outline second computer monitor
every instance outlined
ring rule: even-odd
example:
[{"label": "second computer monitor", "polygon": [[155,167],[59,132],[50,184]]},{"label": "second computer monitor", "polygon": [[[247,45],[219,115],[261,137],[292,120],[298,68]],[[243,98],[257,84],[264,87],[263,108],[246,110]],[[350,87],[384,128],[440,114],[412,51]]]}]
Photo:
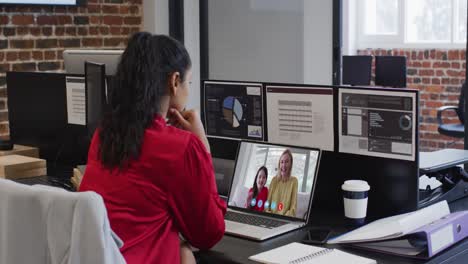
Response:
[{"label": "second computer monitor", "polygon": [[75,50],[64,50],[63,55],[64,61],[64,65],[65,69],[68,74],[85,74],[84,65],[85,61],[91,61],[107,65],[106,66],[106,70],[108,75],[113,75],[116,73],[117,69],[123,50],[102,50],[79,49]]},{"label": "second computer monitor", "polygon": [[333,88],[321,86],[282,84],[266,84],[266,100],[267,126],[268,142],[290,145],[320,148],[324,150],[334,151],[334,125],[333,118],[334,114],[333,97]]}]

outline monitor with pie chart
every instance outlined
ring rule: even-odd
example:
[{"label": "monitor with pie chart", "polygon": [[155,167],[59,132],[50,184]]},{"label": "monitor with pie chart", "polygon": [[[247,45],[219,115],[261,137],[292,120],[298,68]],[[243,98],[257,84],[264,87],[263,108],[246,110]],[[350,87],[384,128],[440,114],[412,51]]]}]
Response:
[{"label": "monitor with pie chart", "polygon": [[208,81],[204,81],[203,86],[203,99],[205,127],[207,134],[212,137],[235,139],[239,139],[264,140],[264,134],[263,91],[263,85],[259,83]]}]

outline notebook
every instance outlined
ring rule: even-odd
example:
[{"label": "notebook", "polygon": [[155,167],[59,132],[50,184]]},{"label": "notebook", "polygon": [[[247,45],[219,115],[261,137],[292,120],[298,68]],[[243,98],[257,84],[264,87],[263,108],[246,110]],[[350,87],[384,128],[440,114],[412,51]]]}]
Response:
[{"label": "notebook", "polygon": [[305,264],[309,263],[314,264],[338,263],[355,264],[370,264],[377,263],[375,260],[358,256],[335,249],[324,248],[312,246],[294,242],[253,256],[249,257],[249,259],[257,262],[271,264]]}]

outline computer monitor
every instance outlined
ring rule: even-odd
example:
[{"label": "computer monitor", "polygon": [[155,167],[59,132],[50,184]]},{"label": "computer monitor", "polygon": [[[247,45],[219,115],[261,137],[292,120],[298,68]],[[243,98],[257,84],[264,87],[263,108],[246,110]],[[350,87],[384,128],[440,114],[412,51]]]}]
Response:
[{"label": "computer monitor", "polygon": [[362,55],[357,55],[355,56],[343,56],[342,59],[343,66],[342,69],[342,83],[349,85],[370,85],[371,83],[372,56]]},{"label": "computer monitor", "polygon": [[334,151],[334,121],[333,88],[324,86],[283,84],[265,84],[266,90],[266,98],[267,128],[268,142],[299,146],[319,148],[325,150]]},{"label": "computer monitor", "polygon": [[418,109],[417,105],[418,95],[416,90],[386,89],[354,88],[356,89],[344,88],[339,88],[338,95],[339,152],[386,158],[412,161],[416,161],[417,153],[419,151],[417,147],[418,137]]},{"label": "computer monitor", "polygon": [[204,81],[202,85],[202,102],[204,119],[206,132],[209,137],[240,140],[243,139],[257,140],[261,141],[265,138],[264,104],[264,93],[262,83],[246,82],[224,81]]},{"label": "computer monitor", "polygon": [[85,49],[79,50],[71,49],[69,50],[64,50],[63,54],[65,71],[70,74],[85,74],[84,65],[85,61],[92,61],[97,63],[101,63],[106,65],[106,70],[108,75],[115,75],[123,50],[97,50]]},{"label": "computer monitor", "polygon": [[375,84],[379,86],[389,87],[402,88],[406,87],[406,79],[407,75],[406,70],[406,56],[375,56]]},{"label": "computer monitor", "polygon": [[98,63],[86,61],[85,64],[85,86],[86,108],[86,126],[87,126],[89,135],[92,135],[99,124],[102,118],[105,106],[107,102],[106,97],[106,77],[105,75],[106,71],[105,64]]},{"label": "computer monitor", "polygon": [[[40,158],[47,159],[47,175],[54,176],[70,175],[72,168],[79,164],[86,164],[88,147],[87,138],[87,132],[84,126],[69,126],[67,117],[66,80],[67,74],[42,72],[7,72],[7,85],[8,109],[11,141],[16,144],[38,147]],[[73,77],[82,78],[82,76],[73,75]]]}]

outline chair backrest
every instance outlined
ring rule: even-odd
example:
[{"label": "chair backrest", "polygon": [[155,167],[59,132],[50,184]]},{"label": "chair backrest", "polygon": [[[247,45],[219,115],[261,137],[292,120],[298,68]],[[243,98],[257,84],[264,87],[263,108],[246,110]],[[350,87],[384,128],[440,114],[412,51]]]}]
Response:
[{"label": "chair backrest", "polygon": [[465,111],[464,98],[465,97],[464,92],[466,88],[466,82],[464,82],[461,88],[458,105],[457,114],[461,123],[464,124],[465,115]]},{"label": "chair backrest", "polygon": [[114,240],[103,201],[100,195],[93,192],[77,193],[70,192],[54,187],[38,185],[29,186],[2,179],[0,179],[0,263],[98,263],[108,264],[113,263],[126,263],[118,247],[118,240]]}]

